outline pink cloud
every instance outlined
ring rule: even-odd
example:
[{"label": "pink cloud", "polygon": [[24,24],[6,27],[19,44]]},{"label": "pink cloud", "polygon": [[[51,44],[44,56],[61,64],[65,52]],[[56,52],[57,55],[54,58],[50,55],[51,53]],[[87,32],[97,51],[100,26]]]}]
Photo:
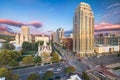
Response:
[{"label": "pink cloud", "polygon": [[0,25],[0,33],[7,32],[11,32],[11,29],[6,27],[7,26]]},{"label": "pink cloud", "polygon": [[30,27],[30,33],[34,35],[37,35],[42,33],[43,32],[41,28],[39,31],[39,29],[32,27]]},{"label": "pink cloud", "polygon": [[25,24],[18,22],[6,19],[0,19],[0,24],[5,24],[15,26],[19,27]]},{"label": "pink cloud", "polygon": [[0,19],[0,24],[4,24],[13,26],[18,27],[20,27],[24,25],[33,26],[36,28],[38,28],[42,27],[42,26],[41,22],[37,21],[32,22],[28,23],[24,23],[11,20],[5,19]]},{"label": "pink cloud", "polygon": [[0,31],[6,31],[8,29],[4,26],[0,25]]},{"label": "pink cloud", "polygon": [[41,27],[42,25],[43,24],[37,21],[33,21],[33,22],[28,23],[28,25],[35,26],[37,28]]},{"label": "pink cloud", "polygon": [[110,29],[108,30],[112,29],[110,30],[115,29],[120,29],[120,24],[114,24],[102,22],[102,23],[95,25],[95,30],[105,30]]}]

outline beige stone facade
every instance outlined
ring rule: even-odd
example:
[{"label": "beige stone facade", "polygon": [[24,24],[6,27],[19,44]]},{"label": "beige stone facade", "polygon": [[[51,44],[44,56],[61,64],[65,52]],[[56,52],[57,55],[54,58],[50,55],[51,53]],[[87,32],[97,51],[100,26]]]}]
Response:
[{"label": "beige stone facade", "polygon": [[23,42],[28,41],[26,42],[31,42],[31,38],[30,31],[28,26],[22,26],[21,29],[21,33],[16,35],[15,40],[16,40],[16,44],[21,45],[22,45]]},{"label": "beige stone facade", "polygon": [[75,51],[78,55],[83,56],[87,55],[88,56],[94,54],[94,17],[93,12],[89,4],[82,2],[81,2],[76,9],[74,13],[73,24],[73,51]]},{"label": "beige stone facade", "polygon": [[50,37],[43,34],[40,36],[35,36],[35,42],[39,41],[43,41],[49,43],[50,39],[48,38]]}]

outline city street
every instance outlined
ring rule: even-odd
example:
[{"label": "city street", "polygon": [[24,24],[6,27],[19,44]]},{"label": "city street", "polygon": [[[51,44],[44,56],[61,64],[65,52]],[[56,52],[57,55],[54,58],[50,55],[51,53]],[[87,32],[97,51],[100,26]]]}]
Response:
[{"label": "city street", "polygon": [[[60,63],[53,63],[55,64],[51,64],[40,66],[39,66],[28,68],[21,69],[13,70],[13,73],[16,73],[20,75],[20,79],[22,80],[26,80],[29,75],[33,73],[37,73],[40,74],[41,77],[46,71],[51,70],[53,71],[55,75],[54,74],[54,78],[55,76],[59,76],[62,77],[60,78],[65,77],[64,71],[63,73],[65,67],[64,64]],[[58,69],[62,69],[59,71],[57,71]]]},{"label": "city street", "polygon": [[83,62],[78,60],[78,56],[77,58],[75,55],[74,56],[72,52],[67,50],[63,50],[62,48],[55,45],[53,46],[58,50],[59,50],[62,55],[63,59],[65,60],[65,64],[69,66],[74,66],[76,68],[76,72],[79,74],[82,74],[82,71],[84,71],[88,69],[88,65],[83,63]]}]

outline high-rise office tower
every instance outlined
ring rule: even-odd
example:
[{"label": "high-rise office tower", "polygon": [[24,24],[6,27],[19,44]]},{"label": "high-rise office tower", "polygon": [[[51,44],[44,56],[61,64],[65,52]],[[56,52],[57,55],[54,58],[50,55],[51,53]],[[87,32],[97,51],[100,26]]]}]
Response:
[{"label": "high-rise office tower", "polygon": [[82,2],[81,2],[75,10],[74,14],[73,23],[73,51],[74,51],[81,56],[85,56],[86,54],[86,56],[91,55],[94,53],[94,19],[93,12],[90,5],[86,3]]},{"label": "high-rise office tower", "polygon": [[62,43],[62,39],[64,36],[64,29],[60,28],[58,30],[57,28],[56,34],[57,38],[57,42],[60,43]]},{"label": "high-rise office tower", "polygon": [[16,44],[22,45],[23,42],[28,41],[26,42],[31,42],[31,38],[30,31],[28,26],[22,26],[21,29],[21,34],[17,34],[16,37]]}]

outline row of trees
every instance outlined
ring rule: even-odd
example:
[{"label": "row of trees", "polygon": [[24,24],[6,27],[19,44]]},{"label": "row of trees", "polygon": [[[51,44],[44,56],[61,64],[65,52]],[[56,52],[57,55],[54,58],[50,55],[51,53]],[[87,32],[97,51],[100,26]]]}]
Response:
[{"label": "row of trees", "polygon": [[[10,50],[2,50],[0,53],[0,65],[7,65],[14,66],[18,66],[19,65],[18,61],[20,57],[21,59],[21,53],[16,51]],[[35,57],[31,56],[27,56],[23,58],[22,61],[23,64],[30,64],[37,63],[35,64],[41,63],[41,57],[39,56]]]},{"label": "row of trees", "polygon": [[17,66],[18,64],[18,58],[20,58],[21,54],[21,53],[16,51],[10,50],[2,50],[0,53],[0,65],[8,65],[9,64],[11,66]]},{"label": "row of trees", "polygon": [[12,71],[8,71],[7,69],[3,67],[4,68],[0,68],[0,77],[5,77],[5,80],[20,80],[19,77],[19,75],[17,74],[13,74]]},{"label": "row of trees", "polygon": [[27,56],[23,58],[22,63],[25,64],[29,65],[30,64],[36,63],[37,64],[42,62],[40,61],[42,61],[40,56],[32,57],[34,56]]},{"label": "row of trees", "polygon": [[[0,53],[0,65],[7,65],[14,66],[18,66],[19,65],[18,61],[20,57],[21,59],[21,53],[16,51],[10,50],[2,50]],[[37,64],[42,62],[41,57],[39,56],[35,57],[31,56],[26,56],[22,59],[22,63],[25,64],[31,64],[36,63]],[[52,62],[55,63],[59,62],[60,60],[59,55],[57,53],[53,52],[51,55],[52,58],[51,59]]]},{"label": "row of trees", "polygon": [[9,43],[5,43],[2,45],[2,49],[13,50],[15,49],[15,46],[13,44]]},{"label": "row of trees", "polygon": [[[38,64],[42,62],[42,60],[40,56],[32,57],[34,56],[27,56],[23,58],[22,61],[23,64],[34,64],[32,63]],[[51,57],[51,61],[54,63],[56,63],[60,62],[60,59],[58,54],[54,52],[51,54],[52,59]]]},{"label": "row of trees", "polygon": [[[27,79],[28,80],[53,80],[54,72],[51,70],[47,71],[46,71],[43,76],[44,77],[40,77],[38,74],[34,73],[30,75]],[[66,68],[65,68],[64,72],[67,74],[74,73],[75,72],[75,68],[71,66],[70,66]]]},{"label": "row of trees", "polygon": [[28,80],[48,80],[52,78],[54,74],[53,71],[48,71],[44,73],[43,77],[42,77],[38,74],[34,73],[29,75],[27,79]]},{"label": "row of trees", "polygon": [[0,39],[3,39],[7,41],[5,42],[9,42],[14,40],[14,36],[7,35],[1,34],[0,35]]}]

